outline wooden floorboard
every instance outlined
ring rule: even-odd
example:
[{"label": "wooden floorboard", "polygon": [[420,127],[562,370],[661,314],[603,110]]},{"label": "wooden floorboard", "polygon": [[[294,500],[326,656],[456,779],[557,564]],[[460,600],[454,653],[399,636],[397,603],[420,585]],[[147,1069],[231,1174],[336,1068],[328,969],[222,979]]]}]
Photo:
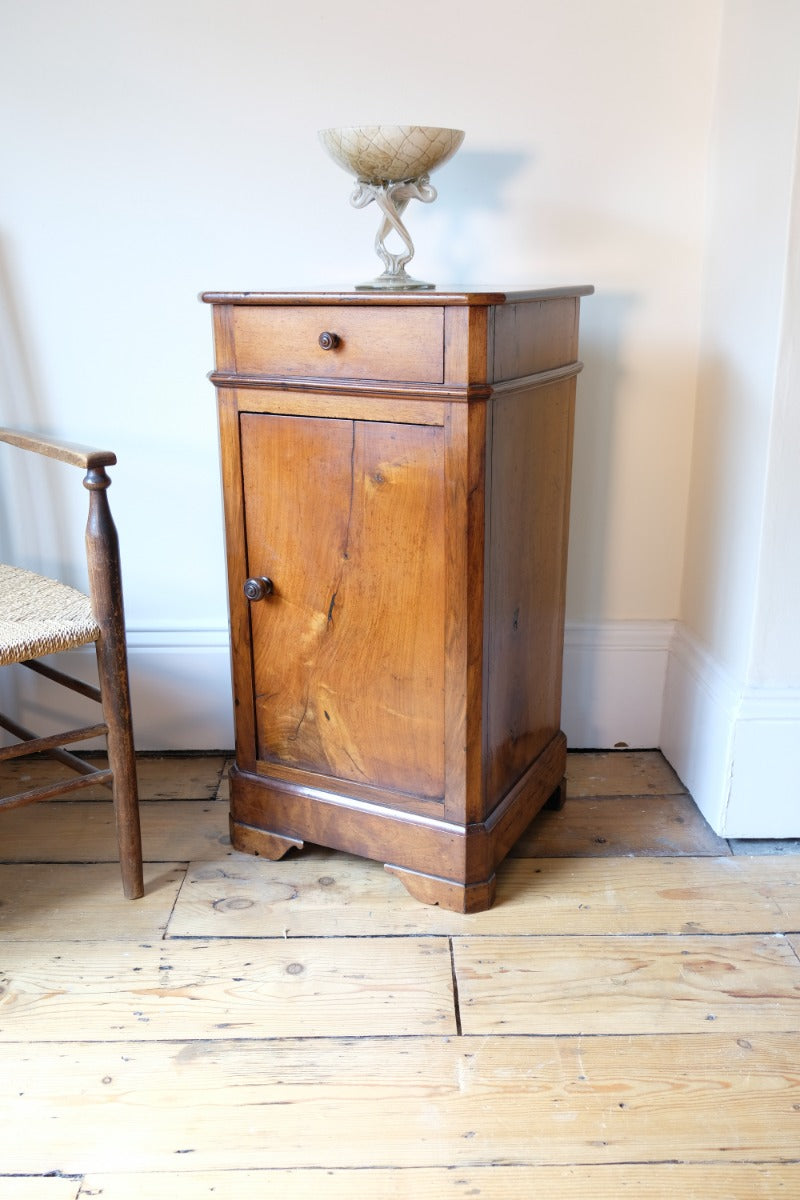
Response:
[{"label": "wooden floorboard", "polygon": [[607,938],[455,938],[454,958],[463,1033],[592,1034],[705,1033],[712,1024],[715,1032],[791,1032],[800,1029],[800,962],[784,937],[647,937]]},{"label": "wooden floorboard", "polygon": [[285,1170],[88,1176],[83,1196],[102,1196],[102,1200],[262,1200],[267,1196],[287,1200],[445,1200],[532,1200],[539,1196],[563,1200],[619,1200],[778,1200],[794,1200],[800,1193],[800,1166],[775,1164],[756,1166],[738,1163],[734,1169],[713,1164],[700,1166],[646,1164],[641,1166],[567,1167],[471,1167],[455,1169],[375,1170]]},{"label": "wooden floorboard", "polygon": [[[80,1178],[11,1177],[0,1174],[0,1200],[77,1200],[81,1183]],[[156,1192],[151,1194],[155,1200]]]},{"label": "wooden floorboard", "polygon": [[[143,755],[137,759],[137,775],[140,800],[159,800],[180,799],[191,800],[214,799],[221,793],[223,772],[228,761],[225,755],[192,756],[156,755]],[[70,772],[48,757],[36,757],[28,759],[15,759],[0,765],[0,795],[46,784]],[[80,800],[108,800],[110,793],[108,787],[88,787],[80,792]],[[102,768],[108,762],[103,755],[93,754],[91,758],[92,764]],[[71,803],[69,796],[58,802]]]},{"label": "wooden floorboard", "polygon": [[714,833],[688,794],[662,796],[624,796],[569,798],[564,808],[558,812],[544,811],[536,818],[518,841],[512,852],[514,857],[591,857],[703,855],[726,856],[732,853],[727,841]]},{"label": "wooden floorboard", "polygon": [[[113,806],[109,799],[105,804],[98,801],[53,801],[11,810],[2,816],[2,840],[0,844],[0,862],[90,863],[118,861]],[[213,800],[209,801],[171,799],[144,801],[140,806],[143,851],[146,862],[184,862],[217,858],[230,852],[227,804]]]},{"label": "wooden floorboard", "polygon": [[67,956],[51,944],[39,942],[9,943],[2,954],[0,1041],[80,1041],[181,1039],[189,1028],[194,1038],[376,1036],[456,1032],[450,950],[446,938],[411,939],[317,939],[304,942],[240,940],[229,942],[177,941],[140,945],[105,942],[71,946]]},{"label": "wooden floorboard", "polygon": [[162,863],[147,865],[144,872],[145,896],[138,901],[126,901],[123,897],[118,864],[52,864],[0,865],[0,942],[15,940],[32,940],[62,943],[86,941],[147,941],[163,937],[184,876],[184,868],[176,864]]},{"label": "wooden floorboard", "polygon": [[[792,843],[730,844],[712,833],[678,778],[657,752],[570,754],[568,806],[535,821],[498,873],[498,898],[489,913],[463,916],[419,904],[378,864],[311,846],[276,863],[232,852],[227,837],[225,754],[140,759],[147,895],[134,903],[122,899],[110,804],[103,793],[0,814],[0,1200],[262,1200],[384,1200],[528,1200],[532,1197],[735,1200],[800,1196],[800,857]],[[53,765],[38,762],[10,771],[47,777]],[[14,789],[8,766],[0,770],[0,793]]]},{"label": "wooden floorboard", "polygon": [[569,1165],[632,1162],[764,1162],[796,1157],[800,1138],[800,1074],[796,1035],[754,1034],[739,1037],[714,1033],[703,1036],[533,1038],[497,1036],[218,1041],[7,1044],[3,1049],[4,1092],[15,1099],[4,1119],[4,1171],[56,1170],[63,1173],[287,1167],[416,1167],[485,1165]]},{"label": "wooden floorboard", "polygon": [[800,857],[752,858],[508,859],[498,872],[497,901],[488,912],[465,916],[419,904],[378,864],[314,847],[275,863],[243,856],[191,865],[169,924],[168,936],[266,936],[281,937],[448,934],[584,935],[589,934],[775,933],[800,931]]},{"label": "wooden floorboard", "polygon": [[588,797],[631,796],[635,797],[648,796],[665,797],[688,792],[676,774],[659,752],[633,751],[620,754],[612,750],[590,753],[573,753],[568,756],[567,773],[567,796],[573,798]]}]

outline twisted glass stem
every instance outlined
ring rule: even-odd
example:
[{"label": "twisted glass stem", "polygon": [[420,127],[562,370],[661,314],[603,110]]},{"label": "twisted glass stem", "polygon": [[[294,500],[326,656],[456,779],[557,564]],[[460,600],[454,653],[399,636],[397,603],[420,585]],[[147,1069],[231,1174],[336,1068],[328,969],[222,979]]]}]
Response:
[{"label": "twisted glass stem", "polygon": [[[436,199],[437,193],[426,174],[415,180],[377,184],[358,181],[349,201],[355,208],[362,208],[375,201],[383,215],[375,240],[375,249],[385,267],[383,279],[401,282],[408,278],[404,268],[414,255],[413,242],[401,218],[410,199],[417,199],[427,204]],[[393,253],[386,248],[385,241],[393,230],[405,245],[405,252]]]}]

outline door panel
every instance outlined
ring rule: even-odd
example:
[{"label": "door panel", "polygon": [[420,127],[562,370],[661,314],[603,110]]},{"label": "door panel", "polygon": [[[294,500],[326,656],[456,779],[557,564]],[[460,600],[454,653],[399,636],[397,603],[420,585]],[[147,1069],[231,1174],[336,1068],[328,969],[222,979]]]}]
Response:
[{"label": "door panel", "polygon": [[436,427],[264,414],[242,414],[241,424],[248,572],[273,579],[274,595],[251,605],[251,617],[258,757],[262,759],[428,799],[444,798],[444,533],[443,430]]}]

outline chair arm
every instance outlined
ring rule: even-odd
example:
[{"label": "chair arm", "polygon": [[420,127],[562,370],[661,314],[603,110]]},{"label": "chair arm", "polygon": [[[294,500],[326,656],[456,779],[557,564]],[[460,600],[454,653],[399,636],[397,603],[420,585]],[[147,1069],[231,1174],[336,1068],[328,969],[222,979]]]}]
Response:
[{"label": "chair arm", "polygon": [[118,461],[114,452],[71,443],[37,434],[0,427],[0,441],[21,449],[44,455],[87,470],[113,465]]}]

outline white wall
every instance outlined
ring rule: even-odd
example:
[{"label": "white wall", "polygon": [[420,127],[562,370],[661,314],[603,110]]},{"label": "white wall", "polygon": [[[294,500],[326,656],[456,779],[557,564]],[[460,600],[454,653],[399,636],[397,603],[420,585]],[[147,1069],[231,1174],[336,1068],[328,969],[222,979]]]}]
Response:
[{"label": "white wall", "polygon": [[726,5],[710,162],[710,190],[701,347],[682,615],[667,681],[662,744],[715,829],[732,837],[800,835],[800,623],[800,552],[798,543],[800,414],[800,180],[798,162],[800,103],[800,7],[792,0],[737,0]]},{"label": "white wall", "polygon": [[[28,0],[8,7],[0,49],[0,120],[3,184],[0,200],[0,420],[109,443],[120,456],[111,495],[122,538],[140,747],[230,745],[223,555],[213,390],[204,377],[213,364],[209,312],[195,299],[200,290],[345,286],[373,272],[374,213],[349,209],[350,182],[319,148],[314,131],[323,125],[378,120],[454,124],[467,130],[464,148],[438,176],[439,200],[409,210],[418,272],[447,285],[502,286],[592,282],[598,293],[584,304],[568,600],[570,625],[565,722],[573,744],[657,744],[669,629],[679,610],[698,353],[706,170],[722,0],[499,0],[489,7],[448,0],[407,0],[397,8],[362,0],[274,5],[260,0],[70,0]],[[2,459],[0,537],[27,556],[36,520],[19,510],[32,485],[30,471]],[[82,496],[68,502],[62,475],[47,485],[60,497],[58,528],[82,508]],[[66,568],[75,573],[81,542],[75,534]],[[58,557],[49,538],[44,561]]]}]

